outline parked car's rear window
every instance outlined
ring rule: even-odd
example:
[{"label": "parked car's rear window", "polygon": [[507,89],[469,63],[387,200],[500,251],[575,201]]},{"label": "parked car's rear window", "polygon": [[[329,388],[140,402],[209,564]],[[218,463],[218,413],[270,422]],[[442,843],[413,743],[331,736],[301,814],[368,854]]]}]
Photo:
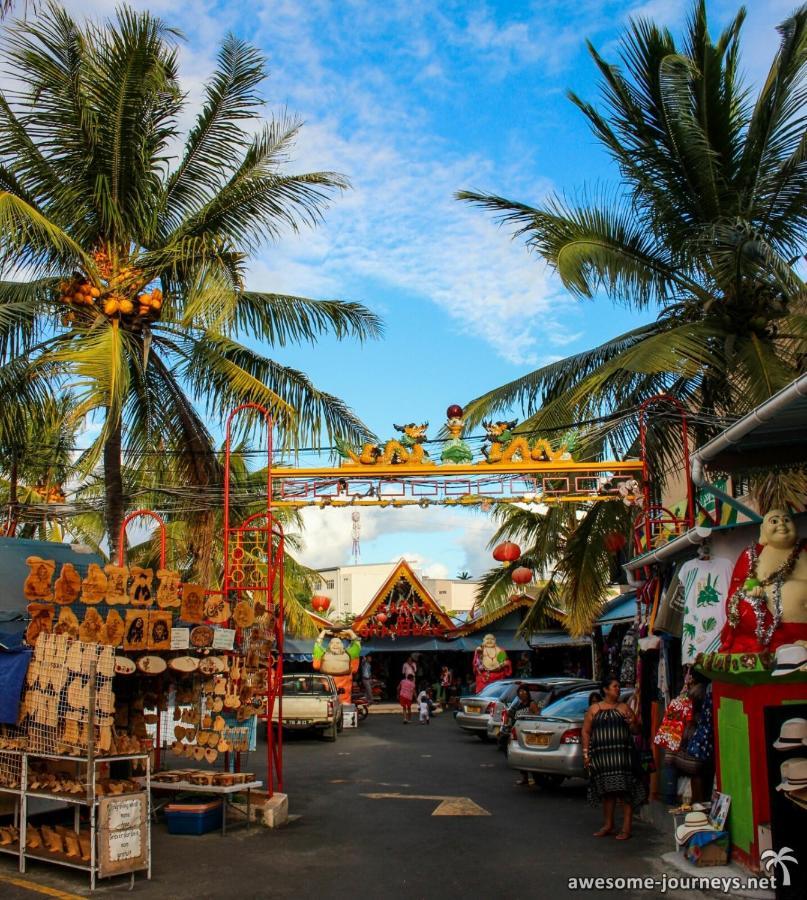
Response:
[{"label": "parked car's rear window", "polygon": [[505,690],[512,685],[507,683],[495,682],[485,686],[477,696],[494,699],[500,697]]},{"label": "parked car's rear window", "polygon": [[320,676],[304,675],[291,678],[284,678],[283,683],[283,695],[315,694],[313,695],[329,695],[333,692],[328,681]]},{"label": "parked car's rear window", "polygon": [[571,694],[549,705],[542,710],[542,715],[566,718],[582,718],[585,714],[589,706],[590,691],[583,692]]},{"label": "parked car's rear window", "polygon": [[[535,684],[528,684],[527,686],[530,692],[531,700],[534,700],[540,706],[544,704],[550,695],[541,685]],[[514,684],[509,686],[506,692],[499,697],[500,701],[508,704],[516,699],[517,694],[520,684]]]}]

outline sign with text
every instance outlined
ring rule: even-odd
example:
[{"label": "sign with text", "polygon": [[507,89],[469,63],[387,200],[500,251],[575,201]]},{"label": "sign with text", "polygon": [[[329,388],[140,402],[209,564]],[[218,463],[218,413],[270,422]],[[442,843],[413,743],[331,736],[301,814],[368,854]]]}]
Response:
[{"label": "sign with text", "polygon": [[188,649],[190,645],[190,629],[182,627],[178,628],[175,627],[171,629],[170,646],[170,650],[181,650]]},{"label": "sign with text", "polygon": [[220,650],[232,650],[234,646],[235,633],[235,629],[219,628],[214,631],[212,648]]},{"label": "sign with text", "polygon": [[149,864],[149,828],[147,795],[142,793],[117,796],[103,796],[99,803],[98,850],[99,875],[103,877],[147,868]]}]

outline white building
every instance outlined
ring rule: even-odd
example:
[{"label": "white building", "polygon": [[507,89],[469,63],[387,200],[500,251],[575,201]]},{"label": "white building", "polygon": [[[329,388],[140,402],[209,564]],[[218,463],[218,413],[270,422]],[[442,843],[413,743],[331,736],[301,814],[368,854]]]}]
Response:
[{"label": "white building", "polygon": [[[397,562],[349,565],[318,570],[322,582],[315,592],[330,599],[331,605],[328,614],[329,618],[336,620],[358,616],[362,613],[397,565]],[[413,570],[436,602],[449,614],[471,610],[474,602],[477,585],[475,581],[455,579],[439,579],[424,577],[418,569]]]}]

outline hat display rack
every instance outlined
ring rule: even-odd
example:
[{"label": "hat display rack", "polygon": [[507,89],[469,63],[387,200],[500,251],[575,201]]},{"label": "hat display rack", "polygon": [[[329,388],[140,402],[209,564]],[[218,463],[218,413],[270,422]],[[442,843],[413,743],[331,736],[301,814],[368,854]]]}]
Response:
[{"label": "hat display rack", "polygon": [[780,764],[780,782],[775,789],[801,810],[807,810],[807,719],[799,716],[785,720],[781,725],[779,734],[772,746],[783,759]]}]

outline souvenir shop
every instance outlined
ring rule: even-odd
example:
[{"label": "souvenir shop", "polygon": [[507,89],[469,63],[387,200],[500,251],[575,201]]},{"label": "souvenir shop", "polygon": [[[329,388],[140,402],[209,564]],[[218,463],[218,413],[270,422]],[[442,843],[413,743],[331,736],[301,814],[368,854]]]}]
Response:
[{"label": "souvenir shop", "polygon": [[[786,852],[807,862],[807,515],[788,509],[768,509],[763,516],[744,498],[736,499],[741,473],[771,471],[771,459],[804,464],[803,434],[807,424],[807,403],[793,386],[760,408],[700,449],[692,460],[693,477],[700,488],[699,524],[655,545],[626,565],[637,584],[639,617],[636,675],[647,749],[653,752],[651,791],[666,807],[676,807],[676,845],[702,866],[731,859],[756,872],[771,871],[771,859]],[[792,865],[787,886],[779,877],[776,898],[802,897],[807,893],[806,866]],[[719,484],[708,481],[711,473],[723,474]],[[807,378],[796,383],[807,393]]]},{"label": "souvenir shop", "polygon": [[[227,827],[227,820],[250,822],[254,792],[265,786],[247,769],[256,746],[257,711],[271,707],[274,664],[282,631],[282,606],[276,603],[272,559],[283,547],[267,520],[241,530],[225,590],[185,583],[171,566],[164,525],[156,514],[140,510],[123,523],[120,545],[129,519],[144,516],[157,521],[160,547],[154,567],[127,563],[122,553],[114,565],[61,544],[14,540],[0,546],[5,618],[10,620],[9,599],[13,593],[25,613],[25,631],[15,636],[13,622],[6,622],[0,662],[0,852],[16,857],[21,873],[33,859],[84,871],[93,889],[98,879],[119,875],[151,877],[153,839],[166,827],[171,833],[198,833]],[[269,742],[267,788],[270,795],[281,778],[280,747]]]}]

